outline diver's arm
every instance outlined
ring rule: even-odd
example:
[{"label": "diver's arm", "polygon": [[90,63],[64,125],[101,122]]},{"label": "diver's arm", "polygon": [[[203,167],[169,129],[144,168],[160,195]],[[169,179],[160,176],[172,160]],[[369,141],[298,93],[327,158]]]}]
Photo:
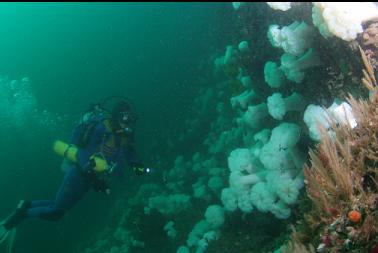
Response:
[{"label": "diver's arm", "polygon": [[143,175],[148,173],[151,171],[149,167],[148,169],[144,164],[138,157],[134,147],[134,146],[129,145],[125,151],[125,153],[126,159],[129,166],[133,171],[136,175]]},{"label": "diver's arm", "polygon": [[107,135],[106,129],[104,125],[100,122],[94,129],[89,139],[88,144],[86,147],[78,148],[77,156],[77,160],[80,168],[84,171],[91,169],[96,165],[91,160],[92,154],[93,156],[98,149],[98,148],[102,143],[106,137]]}]

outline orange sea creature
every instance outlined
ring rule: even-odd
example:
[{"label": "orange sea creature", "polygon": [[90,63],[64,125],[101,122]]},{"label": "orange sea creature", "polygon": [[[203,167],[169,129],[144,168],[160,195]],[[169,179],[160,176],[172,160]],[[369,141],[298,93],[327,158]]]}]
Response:
[{"label": "orange sea creature", "polygon": [[361,213],[359,211],[353,210],[348,213],[348,217],[352,222],[357,223],[361,220]]}]

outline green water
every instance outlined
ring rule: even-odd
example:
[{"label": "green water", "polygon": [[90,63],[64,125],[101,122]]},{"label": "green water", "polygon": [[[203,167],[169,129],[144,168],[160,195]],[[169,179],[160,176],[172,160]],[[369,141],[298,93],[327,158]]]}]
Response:
[{"label": "green water", "polygon": [[[50,148],[52,140],[58,137],[67,138],[76,119],[90,104],[110,95],[123,95],[131,98],[134,102],[139,116],[137,139],[140,156],[150,159],[154,154],[145,152],[155,137],[175,130],[187,111],[193,90],[198,87],[198,64],[209,56],[216,47],[222,30],[219,14],[223,4],[173,3],[0,3],[0,10],[0,74],[8,76],[11,80],[29,77],[31,81],[31,91],[37,99],[37,108],[53,114],[67,115],[62,125],[37,129],[38,125],[28,124],[14,134],[10,129],[0,134],[10,137],[0,143],[1,159],[0,189],[2,202],[0,206],[0,215],[4,216],[12,210],[20,198],[33,199],[53,198],[63,174],[59,169],[60,159],[53,154]],[[62,222],[52,224],[38,220],[27,221],[18,232],[15,252],[70,252],[78,242],[85,240],[100,230],[107,217],[109,208],[116,198],[88,195]]]}]

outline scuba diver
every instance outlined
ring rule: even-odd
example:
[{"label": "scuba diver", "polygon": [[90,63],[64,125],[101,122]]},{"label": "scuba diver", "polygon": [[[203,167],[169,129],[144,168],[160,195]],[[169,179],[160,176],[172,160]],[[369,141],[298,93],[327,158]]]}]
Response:
[{"label": "scuba diver", "polygon": [[[106,180],[110,174],[123,175],[122,169],[127,165],[132,168],[137,175],[141,175],[149,173],[150,169],[144,167],[142,163],[138,160],[134,147],[134,130],[137,117],[128,100],[121,97],[111,97],[93,106],[84,115],[74,130],[69,145],[65,145],[62,154],[64,157],[62,168],[65,172],[64,178],[54,200],[43,200],[31,201],[21,200],[13,213],[0,223],[0,243],[4,242],[8,236],[12,234],[18,224],[23,220],[30,217],[36,217],[52,221],[57,221],[85,195],[88,190],[92,188],[96,191],[107,194],[111,193]],[[105,109],[105,102],[111,98],[123,98],[115,103],[111,111]],[[97,169],[99,161],[103,161],[106,166],[100,170]]]}]

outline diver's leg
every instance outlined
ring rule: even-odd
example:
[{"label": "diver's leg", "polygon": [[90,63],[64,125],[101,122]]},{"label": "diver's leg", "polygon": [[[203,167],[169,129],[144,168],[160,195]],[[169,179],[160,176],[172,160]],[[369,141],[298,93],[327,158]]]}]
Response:
[{"label": "diver's leg", "polygon": [[27,211],[27,217],[37,217],[42,218],[48,220],[57,220],[61,218],[65,213],[69,209],[75,205],[84,195],[89,189],[91,185],[88,179],[83,176],[78,168],[72,167],[67,173],[64,178],[63,182],[56,196],[55,201],[38,201],[32,202],[32,206]]},{"label": "diver's leg", "polygon": [[42,218],[46,215],[51,217],[51,220],[54,220],[52,217],[55,217],[55,220],[56,220],[65,213],[63,211],[59,211],[55,209],[54,204],[55,206],[55,202],[50,200],[51,201],[32,201],[31,207],[27,210],[26,217],[31,217]]},{"label": "diver's leg", "polygon": [[53,206],[54,202],[50,200],[43,200],[28,202],[30,201],[21,200],[16,209],[16,210],[1,223],[3,230],[8,231],[17,226],[21,221],[27,217],[33,217],[37,216],[36,214],[36,210],[40,210],[47,209],[52,206]]},{"label": "diver's leg", "polygon": [[91,183],[89,179],[83,175],[79,168],[75,166],[76,167],[72,167],[67,178],[65,179],[66,183],[62,185],[55,199],[55,207],[58,209],[63,209],[67,210],[73,207],[88,191],[91,187]]},{"label": "diver's leg", "polygon": [[35,200],[37,201],[32,201],[30,204],[30,208],[34,208],[38,207],[49,206],[53,204],[53,201],[51,200]]},{"label": "diver's leg", "polygon": [[91,187],[90,181],[84,176],[83,176],[78,168],[72,166],[70,170],[66,174],[58,192],[55,201],[33,201],[31,202],[23,200],[19,203],[15,211],[2,222],[0,224],[0,243],[4,242],[11,230],[15,227],[23,220],[28,217],[37,217],[49,220],[57,220],[61,218],[67,210],[74,206],[84,195]]}]

